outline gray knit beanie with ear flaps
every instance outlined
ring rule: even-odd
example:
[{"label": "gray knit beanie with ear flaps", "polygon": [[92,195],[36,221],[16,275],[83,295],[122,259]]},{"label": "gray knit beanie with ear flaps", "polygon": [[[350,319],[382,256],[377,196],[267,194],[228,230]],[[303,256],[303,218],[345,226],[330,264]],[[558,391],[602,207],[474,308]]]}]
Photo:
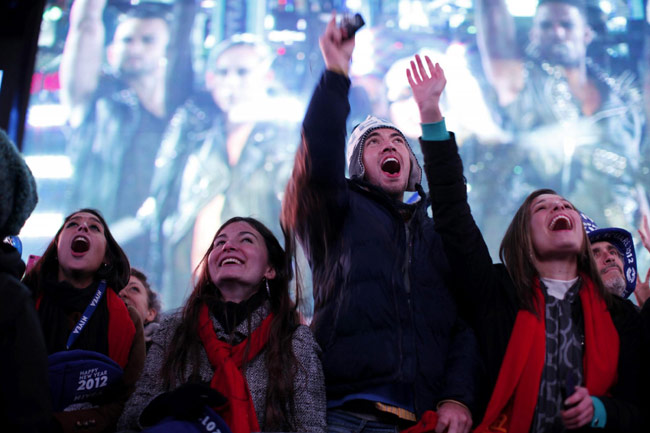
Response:
[{"label": "gray knit beanie with ear flaps", "polygon": [[9,235],[17,235],[36,205],[38,200],[35,180],[29,168],[13,143],[5,132],[0,129],[0,240]]},{"label": "gray knit beanie with ear flaps", "polygon": [[422,171],[419,163],[406,139],[401,131],[396,126],[389,122],[369,115],[364,121],[355,127],[348,140],[347,147],[347,155],[349,170],[349,175],[351,179],[363,179],[365,172],[365,168],[363,164],[363,149],[367,136],[374,130],[384,128],[392,129],[400,133],[404,139],[409,152],[411,165],[408,183],[406,191],[416,191],[416,184],[421,184]]}]

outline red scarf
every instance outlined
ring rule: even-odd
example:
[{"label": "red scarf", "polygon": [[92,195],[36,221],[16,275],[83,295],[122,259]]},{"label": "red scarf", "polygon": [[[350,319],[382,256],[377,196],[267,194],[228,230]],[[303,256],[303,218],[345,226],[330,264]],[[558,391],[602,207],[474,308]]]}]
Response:
[{"label": "red scarf", "polygon": [[109,357],[116,361],[123,369],[126,366],[135,335],[136,329],[126,306],[120,297],[112,290],[109,289],[106,291],[109,316],[108,329],[108,345]]},{"label": "red scarf", "polygon": [[[482,422],[475,433],[494,432],[525,433],[529,431],[537,401],[546,348],[545,313],[545,304],[538,278],[533,288],[536,295],[536,309],[539,319],[529,311],[519,310],[497,381]],[[582,286],[579,292],[584,317],[585,349],[583,364],[585,383],[590,395],[605,395],[617,379],[617,365],[619,350],[619,337],[603,298],[595,291],[593,282],[585,274],[581,274]]]},{"label": "red scarf", "polygon": [[[269,314],[258,328],[245,340],[234,346],[218,339],[211,320],[208,307],[204,304],[200,308],[198,332],[214,371],[210,386],[227,397],[229,403],[225,407],[218,410],[233,433],[242,433],[259,432],[260,430],[248,385],[244,376],[240,369],[243,364],[255,358],[264,347],[268,341],[273,314]],[[249,348],[246,354],[247,340],[250,340]]]},{"label": "red scarf", "polygon": [[430,410],[425,411],[420,420],[417,424],[404,430],[401,430],[400,433],[430,433],[434,432],[437,425],[438,419],[437,412]]}]

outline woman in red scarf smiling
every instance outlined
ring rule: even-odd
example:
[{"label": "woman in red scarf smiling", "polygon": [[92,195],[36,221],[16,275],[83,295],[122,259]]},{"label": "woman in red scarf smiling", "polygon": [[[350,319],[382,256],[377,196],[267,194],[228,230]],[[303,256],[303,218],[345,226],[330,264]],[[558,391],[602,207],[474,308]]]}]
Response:
[{"label": "woman in red scarf smiling", "polygon": [[24,278],[24,283],[33,291],[49,357],[50,381],[56,420],[64,432],[80,431],[97,432],[114,431],[125,402],[133,388],[143,366],[145,354],[143,331],[141,321],[136,310],[125,306],[117,294],[129,280],[129,261],[113,237],[101,214],[94,209],[83,209],[68,216],[42,256]]},{"label": "woman in red scarf smiling", "polygon": [[518,210],[506,232],[500,248],[501,264],[493,264],[487,247],[470,211],[462,164],[453,133],[448,133],[437,102],[445,86],[444,72],[427,58],[425,63],[418,56],[407,74],[419,107],[423,129],[421,141],[431,193],[433,216],[454,275],[454,285],[468,321],[473,325],[486,366],[485,389],[480,398],[486,411],[475,432],[559,432],[579,428],[621,432],[649,431],[642,425],[641,398],[644,387],[642,377],[639,317],[631,302],[611,297],[603,287],[579,213],[572,204],[551,190],[539,190],[531,193]]},{"label": "woman in red scarf smiling", "polygon": [[[318,347],[308,327],[300,324],[296,303],[291,300],[289,286],[292,274],[290,259],[268,228],[255,219],[235,217],[226,222],[218,231],[198,267],[195,287],[181,312],[164,318],[148,352],[144,371],[120,421],[120,426],[127,428],[142,427],[167,415],[195,421],[201,413],[201,406],[205,401],[222,417],[234,433],[265,431],[296,431],[325,432],[325,397],[323,373],[318,356]],[[228,399],[224,405],[202,399],[206,394],[197,384],[207,384]],[[154,401],[141,418],[142,410],[156,397]],[[156,415],[151,416],[151,412],[163,412]],[[159,410],[150,410],[155,405]]]}]

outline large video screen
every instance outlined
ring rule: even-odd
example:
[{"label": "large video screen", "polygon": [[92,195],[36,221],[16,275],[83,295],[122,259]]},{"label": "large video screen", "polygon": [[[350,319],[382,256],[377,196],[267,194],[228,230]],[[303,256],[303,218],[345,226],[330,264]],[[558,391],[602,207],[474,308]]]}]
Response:
[{"label": "large video screen", "polygon": [[599,225],[623,227],[635,234],[641,276],[650,262],[635,232],[647,211],[650,173],[646,127],[650,81],[649,58],[644,43],[647,24],[644,2],[619,0],[581,1],[531,1],[308,0],[50,0],[43,15],[23,150],[39,184],[40,203],[21,233],[25,255],[42,253],[68,213],[87,207],[100,209],[133,265],[146,272],[167,308],[179,307],[189,291],[193,269],[201,259],[219,225],[234,215],[258,217],[282,239],[279,216],[284,187],[291,173],[306,105],[324,66],[317,42],[334,8],[340,14],[360,13],[367,23],[357,34],[351,72],[349,129],[371,114],[390,120],[403,131],[418,154],[419,115],[404,73],[413,54],[426,54],[443,67],[447,78],[443,109],[448,129],[455,132],[463,159],[472,210],[496,262],[501,236],[524,197],[537,188],[552,188],[569,199]]}]

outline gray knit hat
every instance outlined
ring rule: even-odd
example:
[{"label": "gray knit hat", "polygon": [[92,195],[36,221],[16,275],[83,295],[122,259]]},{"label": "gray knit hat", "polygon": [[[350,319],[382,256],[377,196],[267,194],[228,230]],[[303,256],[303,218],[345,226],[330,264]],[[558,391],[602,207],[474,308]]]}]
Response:
[{"label": "gray knit hat", "polygon": [[410,155],[411,166],[408,183],[406,191],[416,191],[416,184],[421,184],[422,171],[418,161],[408,143],[408,141],[401,131],[393,124],[385,120],[369,115],[365,120],[354,128],[348,140],[347,147],[347,155],[350,179],[362,179],[365,174],[365,169],[362,158],[365,141],[369,134],[374,130],[384,128],[392,129],[400,133],[404,139]]},{"label": "gray knit hat", "polygon": [[35,180],[29,168],[13,143],[5,132],[0,129],[0,239],[10,235],[17,235],[27,219],[35,207],[38,200]]}]

